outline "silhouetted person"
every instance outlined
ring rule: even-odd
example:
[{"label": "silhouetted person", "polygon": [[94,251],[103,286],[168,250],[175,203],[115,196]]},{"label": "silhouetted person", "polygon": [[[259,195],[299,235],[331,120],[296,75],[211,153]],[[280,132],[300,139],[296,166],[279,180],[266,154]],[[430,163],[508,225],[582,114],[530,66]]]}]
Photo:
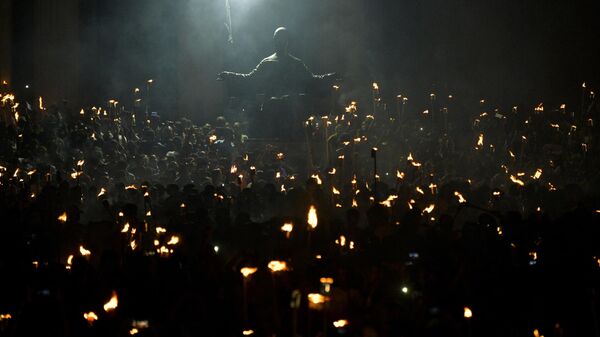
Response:
[{"label": "silhouetted person", "polygon": [[315,80],[322,80],[333,79],[335,73],[331,73],[322,75],[315,75],[309,69],[301,60],[291,55],[288,50],[289,42],[289,33],[285,27],[280,27],[275,30],[273,38],[275,49],[275,53],[268,57],[263,59],[250,73],[244,74],[225,71],[219,74],[218,78],[222,80],[244,81],[248,81],[247,85],[252,85],[256,87],[259,93],[264,93],[267,98],[275,97],[279,98],[286,95],[292,95],[304,93],[306,88]]},{"label": "silhouetted person", "polygon": [[286,140],[303,140],[302,121],[306,118],[307,110],[303,95],[309,87],[319,81],[333,80],[335,73],[320,75],[314,75],[301,60],[291,55],[288,50],[289,42],[289,34],[286,28],[280,27],[275,30],[273,38],[275,50],[274,54],[264,59],[249,74],[243,74],[225,71],[218,74],[218,79],[227,81],[239,87],[252,88],[257,94],[264,94],[264,101],[256,115],[252,116],[249,121],[249,133],[251,137]]}]

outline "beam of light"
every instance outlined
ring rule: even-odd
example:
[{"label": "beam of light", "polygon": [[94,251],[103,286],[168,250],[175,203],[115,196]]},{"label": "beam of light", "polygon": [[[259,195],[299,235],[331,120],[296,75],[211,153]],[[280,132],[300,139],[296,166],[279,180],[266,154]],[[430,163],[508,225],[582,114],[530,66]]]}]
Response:
[{"label": "beam of light", "polygon": [[231,15],[231,9],[230,2],[229,0],[225,0],[226,18],[225,26],[226,26],[228,33],[228,42],[232,44],[234,43],[233,37],[233,33]]}]

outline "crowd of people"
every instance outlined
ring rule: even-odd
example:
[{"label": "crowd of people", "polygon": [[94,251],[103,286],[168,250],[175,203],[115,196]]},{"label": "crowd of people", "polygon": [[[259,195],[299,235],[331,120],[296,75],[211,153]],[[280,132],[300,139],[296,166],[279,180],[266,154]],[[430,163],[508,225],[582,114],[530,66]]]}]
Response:
[{"label": "crowd of people", "polygon": [[101,107],[76,108],[65,104],[20,101],[6,90],[0,93],[0,273],[0,336],[44,335],[49,336],[195,336],[436,336],[599,336],[600,217],[597,109],[593,92],[586,91],[580,107],[534,105],[531,109],[515,107],[503,112],[484,100],[473,104],[431,93],[426,107],[413,107],[403,95],[386,103],[374,82],[371,100],[333,108],[327,115],[307,117],[300,129],[305,138],[291,142],[248,139],[244,122],[219,117],[211,124],[198,125],[187,119],[165,120],[149,110],[141,98],[128,110],[114,100]]}]

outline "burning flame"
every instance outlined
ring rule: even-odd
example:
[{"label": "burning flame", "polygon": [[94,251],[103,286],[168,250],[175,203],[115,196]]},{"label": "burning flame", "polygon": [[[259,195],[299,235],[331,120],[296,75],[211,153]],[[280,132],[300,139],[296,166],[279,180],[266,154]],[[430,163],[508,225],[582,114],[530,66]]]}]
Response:
[{"label": "burning flame", "polygon": [[389,195],[388,198],[383,201],[379,202],[379,204],[389,208],[392,207],[392,201],[393,201],[399,198],[398,197],[397,195]]},{"label": "burning flame", "polygon": [[322,184],[322,180],[320,178],[318,174],[315,174],[311,175],[311,178],[315,179],[318,185],[321,185]]},{"label": "burning flame", "polygon": [[512,176],[511,174],[510,179],[512,182],[521,186],[524,186],[525,185],[523,181],[517,178],[513,175]]},{"label": "burning flame", "polygon": [[423,211],[428,213],[429,214],[434,210],[435,206],[435,204],[430,204],[430,205],[423,210]]},{"label": "burning flame", "polygon": [[343,319],[332,322],[335,328],[342,328],[346,327],[349,323],[347,320]]},{"label": "burning flame", "polygon": [[459,203],[466,203],[467,201],[463,196],[462,194],[457,191],[455,191],[454,194],[458,199]]},{"label": "burning flame", "polygon": [[291,223],[284,223],[286,224],[282,225],[281,230],[282,231],[286,233],[286,236],[288,239],[290,234],[293,230],[293,224]]},{"label": "burning flame", "polygon": [[179,237],[177,236],[171,236],[170,240],[167,243],[167,245],[177,245],[180,241]]},{"label": "burning flame", "polygon": [[478,138],[477,145],[478,149],[479,148],[483,147],[484,143],[484,135],[485,134],[481,133]]},{"label": "burning flame", "polygon": [[60,215],[59,215],[57,219],[61,222],[64,223],[67,221],[67,213],[66,211],[64,212]]},{"label": "burning flame", "polygon": [[255,333],[254,332],[254,331],[250,329],[249,330],[245,330],[241,333],[245,336],[249,336]]},{"label": "burning flame", "polygon": [[336,186],[332,186],[332,193],[335,195],[339,195],[340,193],[341,192],[334,187]]},{"label": "burning flame", "polygon": [[98,316],[93,312],[91,311],[87,313],[84,313],[83,315],[84,319],[91,325],[92,324],[97,320],[98,320]]},{"label": "burning flame", "polygon": [[311,293],[307,295],[309,302],[315,304],[320,304],[325,303],[326,299],[327,298],[323,295],[318,293]]},{"label": "burning flame", "polygon": [[397,178],[400,179],[404,179],[405,173],[403,172],[401,172],[397,170],[396,175]]},{"label": "burning flame", "polygon": [[534,109],[534,111],[540,113],[538,112],[543,112],[544,110],[544,108],[543,103],[539,103]]},{"label": "burning flame", "polygon": [[355,113],[357,110],[357,103],[354,101],[352,101],[345,109],[346,112],[349,113]]},{"label": "burning flame", "polygon": [[39,109],[41,110],[45,110],[45,107],[43,105],[43,100],[41,96],[40,96],[38,100],[39,104]]},{"label": "burning flame", "polygon": [[103,307],[106,312],[108,312],[112,311],[116,309],[118,305],[118,299],[117,294],[114,290],[110,299],[107,303],[105,303]]},{"label": "burning flame", "polygon": [[106,190],[103,186],[100,191],[97,195],[97,197],[101,197],[101,196],[106,194]]},{"label": "burning flame", "polygon": [[285,261],[279,261],[273,260],[275,261],[270,261],[268,264],[268,268],[273,272],[278,272],[287,270],[287,265]]},{"label": "burning flame", "polygon": [[242,277],[246,278],[253,274],[257,271],[257,268],[255,267],[243,267],[245,268],[241,268],[240,273],[244,276]]},{"label": "burning flame", "polygon": [[436,193],[437,185],[433,183],[429,183],[431,184],[427,187],[431,190],[432,195],[433,194],[435,194]]},{"label": "burning flame", "polygon": [[91,251],[86,249],[86,248],[81,245],[80,244],[79,251],[82,256],[89,256],[91,255]]},{"label": "burning flame", "polygon": [[374,91],[375,90],[379,90],[379,87],[377,83],[375,82],[374,81],[372,85]]},{"label": "burning flame", "polygon": [[318,219],[316,211],[316,208],[312,205],[311,204],[307,217],[307,222],[309,225],[311,229],[315,229],[317,227],[318,223]]},{"label": "burning flame", "polygon": [[472,310],[468,307],[464,307],[464,317],[468,319],[472,318],[473,316]]},{"label": "burning flame", "polygon": [[538,168],[535,173],[532,177],[532,178],[537,180],[538,179],[541,177],[542,173],[542,169],[540,168]]}]

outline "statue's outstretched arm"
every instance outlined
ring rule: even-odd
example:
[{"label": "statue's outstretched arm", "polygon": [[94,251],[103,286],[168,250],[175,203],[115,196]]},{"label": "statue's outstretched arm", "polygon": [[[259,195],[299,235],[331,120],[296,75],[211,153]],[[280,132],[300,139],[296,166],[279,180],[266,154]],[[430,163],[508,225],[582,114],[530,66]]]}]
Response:
[{"label": "statue's outstretched arm", "polygon": [[250,72],[246,74],[227,71],[220,72],[217,76],[217,80],[253,80],[261,76],[265,71],[264,59]]}]

